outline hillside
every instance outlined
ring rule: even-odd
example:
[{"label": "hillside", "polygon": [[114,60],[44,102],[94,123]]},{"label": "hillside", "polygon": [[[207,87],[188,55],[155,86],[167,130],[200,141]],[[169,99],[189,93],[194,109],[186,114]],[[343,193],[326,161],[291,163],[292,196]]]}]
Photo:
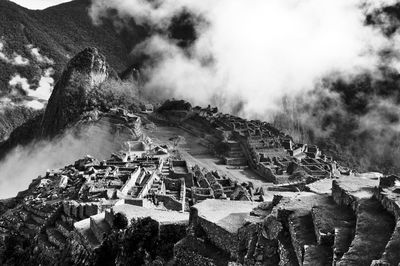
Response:
[{"label": "hillside", "polygon": [[[2,22],[0,26],[0,35],[5,42],[5,48],[12,53],[16,53],[29,59],[33,59],[25,45],[32,45],[39,48],[41,53],[54,61],[55,77],[60,74],[68,59],[86,47],[94,46],[98,47],[100,51],[106,55],[112,67],[121,72],[127,67],[129,50],[132,44],[123,40],[110,23],[106,23],[98,27],[93,25],[87,13],[87,8],[90,1],[83,0],[79,0],[42,10],[30,10],[26,9],[6,0],[0,0],[0,19]],[[0,62],[2,63],[1,72],[0,88],[3,92],[8,84],[8,78],[17,71],[21,74],[25,74],[31,79],[33,72],[29,67],[25,69]],[[140,30],[139,29],[136,37],[140,40]]]},{"label": "hillside", "polygon": [[[68,60],[86,47],[97,47],[108,59],[109,64],[118,72],[125,70],[129,64],[129,56],[130,48],[143,38],[145,31],[133,25],[129,30],[122,30],[120,35],[111,23],[106,22],[99,27],[93,25],[87,13],[87,8],[90,2],[86,0],[79,0],[63,4],[43,10],[29,10],[7,0],[0,0],[0,89],[1,107],[8,106],[10,110],[14,104],[27,107],[40,108],[46,101],[49,94],[50,85],[54,84],[60,76]],[[18,120],[14,119],[12,114],[0,119],[0,138],[6,136],[17,126],[23,123],[24,119]]]}]

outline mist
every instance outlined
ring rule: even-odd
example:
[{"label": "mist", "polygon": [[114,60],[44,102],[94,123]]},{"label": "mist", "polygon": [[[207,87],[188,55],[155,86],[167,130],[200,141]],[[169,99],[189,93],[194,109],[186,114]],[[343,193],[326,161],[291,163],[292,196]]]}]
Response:
[{"label": "mist", "polygon": [[216,105],[222,111],[253,119],[269,120],[292,135],[296,141],[318,144],[337,160],[359,169],[392,172],[400,171],[395,159],[400,157],[400,149],[394,144],[399,138],[400,122],[396,115],[400,101],[398,90],[400,77],[399,44],[399,18],[383,10],[399,2],[394,0],[324,0],[257,0],[253,1],[239,0],[198,1],[182,0],[133,1],[123,0],[94,0],[89,12],[94,24],[101,24],[104,18],[113,19],[117,27],[129,27],[130,19],[151,29],[148,38],[134,48],[131,53],[133,58],[146,58],[140,67],[144,82],[144,91],[153,97],[185,99],[196,105]]},{"label": "mist", "polygon": [[2,199],[16,196],[18,192],[26,189],[32,180],[40,175],[45,176],[47,170],[54,169],[58,169],[73,163],[77,160],[87,155],[91,155],[100,160],[106,159],[110,158],[112,152],[120,151],[122,140],[115,137],[109,125],[103,123],[87,125],[72,130],[68,130],[61,136],[50,141],[40,140],[25,146],[19,146],[10,151],[0,163],[0,194]]},{"label": "mist", "polygon": [[37,66],[38,73],[36,75],[31,81],[17,72],[12,76],[11,76],[8,84],[11,90],[11,94],[17,101],[10,102],[8,96],[4,96],[0,100],[2,104],[1,108],[2,108],[12,105],[22,105],[32,109],[39,110],[44,108],[51,94],[54,87],[54,80],[53,78],[54,70],[52,66],[54,65],[54,60],[40,53],[40,49],[31,44],[25,46],[32,59],[25,58],[14,52],[12,58],[7,55],[11,52],[6,50],[4,47],[6,43],[3,39],[0,39],[0,60],[10,64],[22,67],[28,67]]},{"label": "mist", "polygon": [[[133,57],[144,53],[151,58],[141,70],[147,79],[145,89],[153,94],[186,99],[197,105],[215,104],[227,112],[232,112],[236,106],[241,105],[240,115],[247,117],[270,117],[273,112],[281,109],[281,101],[284,96],[292,96],[312,90],[321,79],[332,74],[341,75],[350,79],[359,73],[368,72],[375,76],[381,62],[380,52],[385,49],[392,49],[397,43],[397,38],[389,38],[379,29],[365,25],[365,14],[394,1],[349,1],[345,0],[331,1],[309,0],[257,0],[250,3],[244,0],[194,1],[183,0],[175,1],[164,0],[152,1],[94,0],[89,12],[95,23],[101,23],[101,19],[109,14],[110,9],[117,10],[120,20],[126,21],[133,17],[136,22],[154,29],[153,34],[132,51]],[[168,31],[173,22],[183,12],[189,12],[191,16],[196,38],[189,47],[182,48],[176,39],[172,38]]]}]

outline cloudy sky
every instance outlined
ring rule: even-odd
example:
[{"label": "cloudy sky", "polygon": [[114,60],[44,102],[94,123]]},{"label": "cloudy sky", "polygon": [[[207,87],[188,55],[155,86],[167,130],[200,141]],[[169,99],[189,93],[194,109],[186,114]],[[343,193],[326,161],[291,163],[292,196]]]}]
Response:
[{"label": "cloudy sky", "polygon": [[20,5],[30,9],[44,9],[48,7],[56,5],[62,3],[72,1],[70,0],[10,0]]},{"label": "cloudy sky", "polygon": [[[382,50],[396,47],[400,38],[388,38],[378,29],[366,25],[365,21],[366,13],[399,0],[216,0],[159,0],[155,6],[152,1],[134,0],[94,0],[89,12],[95,23],[101,23],[102,19],[110,14],[109,9],[116,10],[120,18],[115,22],[131,21],[125,17],[133,17],[137,23],[150,25],[157,29],[147,40],[136,46],[132,54],[144,53],[155,58],[154,62],[141,72],[148,78],[145,91],[155,91],[155,95],[185,99],[197,105],[206,106],[211,103],[226,112],[237,113],[233,110],[241,109],[240,115],[248,117],[264,117],[281,107],[283,98],[304,93],[313,89],[327,76],[339,75],[347,79],[365,72],[373,73],[379,68],[380,60],[379,54]],[[168,34],[159,34],[184,11],[191,13],[193,17],[203,18],[193,22],[197,37],[191,46],[183,51]],[[382,21],[390,21],[382,15]]]}]

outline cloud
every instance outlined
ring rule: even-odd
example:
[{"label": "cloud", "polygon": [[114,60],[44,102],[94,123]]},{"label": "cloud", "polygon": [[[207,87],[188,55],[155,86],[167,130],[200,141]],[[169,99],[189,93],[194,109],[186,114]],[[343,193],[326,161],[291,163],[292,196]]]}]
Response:
[{"label": "cloud", "polygon": [[54,80],[51,76],[54,72],[53,68],[49,68],[44,71],[44,75],[40,77],[39,86],[36,90],[30,90],[28,93],[29,96],[42,100],[46,100],[47,101],[51,95],[54,85]]},{"label": "cloud", "polygon": [[21,89],[26,92],[29,93],[30,89],[30,86],[27,79],[22,77],[18,74],[15,74],[11,79],[9,82],[9,84],[11,87],[15,87],[20,86]]},{"label": "cloud", "polygon": [[18,66],[25,66],[29,65],[29,59],[23,57],[15,52],[11,55],[13,56],[8,56],[4,50],[5,43],[4,40],[0,39],[0,60],[6,62],[6,63]]},{"label": "cloud", "polygon": [[17,65],[24,66],[29,65],[29,60],[23,57],[22,56],[15,53],[13,55],[12,64]]},{"label": "cloud", "polygon": [[13,89],[13,95],[19,94],[17,88],[20,88],[26,95],[28,99],[23,100],[22,103],[26,106],[30,108],[36,109],[40,109],[44,108],[46,102],[51,95],[52,91],[54,87],[54,79],[50,76],[54,73],[54,69],[50,67],[50,68],[45,69],[43,74],[40,78],[39,82],[39,86],[35,89],[31,89],[31,86],[26,78],[22,77],[17,73],[10,79],[9,84]]},{"label": "cloud", "polygon": [[[365,25],[365,12],[384,5],[388,2],[357,1],[339,0],[332,1],[310,0],[255,0],[250,2],[246,0],[206,0],[200,1],[176,0],[143,1],[139,0],[94,0],[89,12],[95,23],[101,23],[101,19],[109,14],[109,9],[116,9],[121,19],[135,18],[135,22],[153,27],[155,33],[134,49],[133,55],[148,54],[153,60],[143,69],[148,81],[145,85],[147,90],[169,97],[185,98],[196,104],[206,105],[210,103],[221,105],[224,111],[231,111],[240,103],[243,107],[241,114],[251,118],[270,114],[279,108],[282,97],[306,92],[314,89],[316,83],[325,76],[335,73],[350,77],[365,71],[372,73],[376,72],[381,63],[380,52],[384,49],[390,49],[398,43],[386,37],[379,29]],[[197,37],[192,46],[182,49],[166,30],[171,25],[172,19],[184,11],[189,12],[195,17],[200,17],[204,24],[194,20]]]},{"label": "cloud", "polygon": [[40,49],[35,47],[32,45],[28,45],[27,48],[30,49],[30,52],[33,57],[34,57],[37,62],[46,64],[51,65],[55,64],[54,63],[54,60],[51,59],[46,56],[44,56],[40,53]]},{"label": "cloud", "polygon": [[90,154],[101,160],[108,159],[112,152],[118,151],[121,147],[120,139],[116,139],[112,132],[110,125],[104,123],[89,125],[73,130],[69,130],[61,136],[51,141],[37,141],[26,146],[19,146],[9,152],[5,158],[0,161],[0,198],[6,198],[13,197],[20,191],[26,189],[32,179],[40,175],[45,175],[48,169],[57,169],[63,167],[72,163],[78,159]]},{"label": "cloud", "polygon": [[[54,80],[52,77],[54,70],[51,66],[54,64],[54,60],[40,53],[40,49],[31,44],[26,46],[32,57],[32,62],[38,64],[42,72],[41,76],[34,77],[38,80],[38,85],[36,89],[33,89],[28,79],[22,76],[18,73],[16,73],[10,78],[9,85],[12,89],[12,95],[24,98],[16,104],[22,104],[29,108],[38,109],[44,108],[46,102],[49,98],[52,92],[54,85]],[[13,65],[22,66],[29,66],[30,60],[14,52],[12,56],[8,56],[4,48],[5,47],[5,43],[4,39],[0,38],[0,60]],[[18,89],[22,90],[23,94],[22,96],[21,93]],[[0,103],[4,106],[4,102]]]}]

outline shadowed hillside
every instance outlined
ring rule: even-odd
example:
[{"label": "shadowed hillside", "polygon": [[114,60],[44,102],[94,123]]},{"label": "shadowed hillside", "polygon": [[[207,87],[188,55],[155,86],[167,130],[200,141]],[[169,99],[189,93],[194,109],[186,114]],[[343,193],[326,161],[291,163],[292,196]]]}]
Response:
[{"label": "shadowed hillside", "polygon": [[[53,84],[57,81],[66,63],[77,53],[87,47],[95,46],[107,57],[110,64],[117,72],[122,72],[128,66],[130,48],[142,39],[145,31],[131,23],[130,29],[119,29],[119,34],[111,23],[105,22],[100,26],[93,26],[87,11],[90,1],[84,0],[79,0],[63,4],[43,10],[29,10],[7,0],[0,0],[0,97],[7,100],[1,103],[2,109],[8,106],[8,118],[0,118],[0,138],[4,137],[17,126],[23,123],[24,119],[14,119],[10,112],[13,104],[32,107],[29,103],[35,98],[31,96],[40,90],[36,88],[43,86],[42,82],[54,79]],[[10,80],[14,80],[15,84],[11,87]],[[46,104],[44,99],[41,104]]]}]

